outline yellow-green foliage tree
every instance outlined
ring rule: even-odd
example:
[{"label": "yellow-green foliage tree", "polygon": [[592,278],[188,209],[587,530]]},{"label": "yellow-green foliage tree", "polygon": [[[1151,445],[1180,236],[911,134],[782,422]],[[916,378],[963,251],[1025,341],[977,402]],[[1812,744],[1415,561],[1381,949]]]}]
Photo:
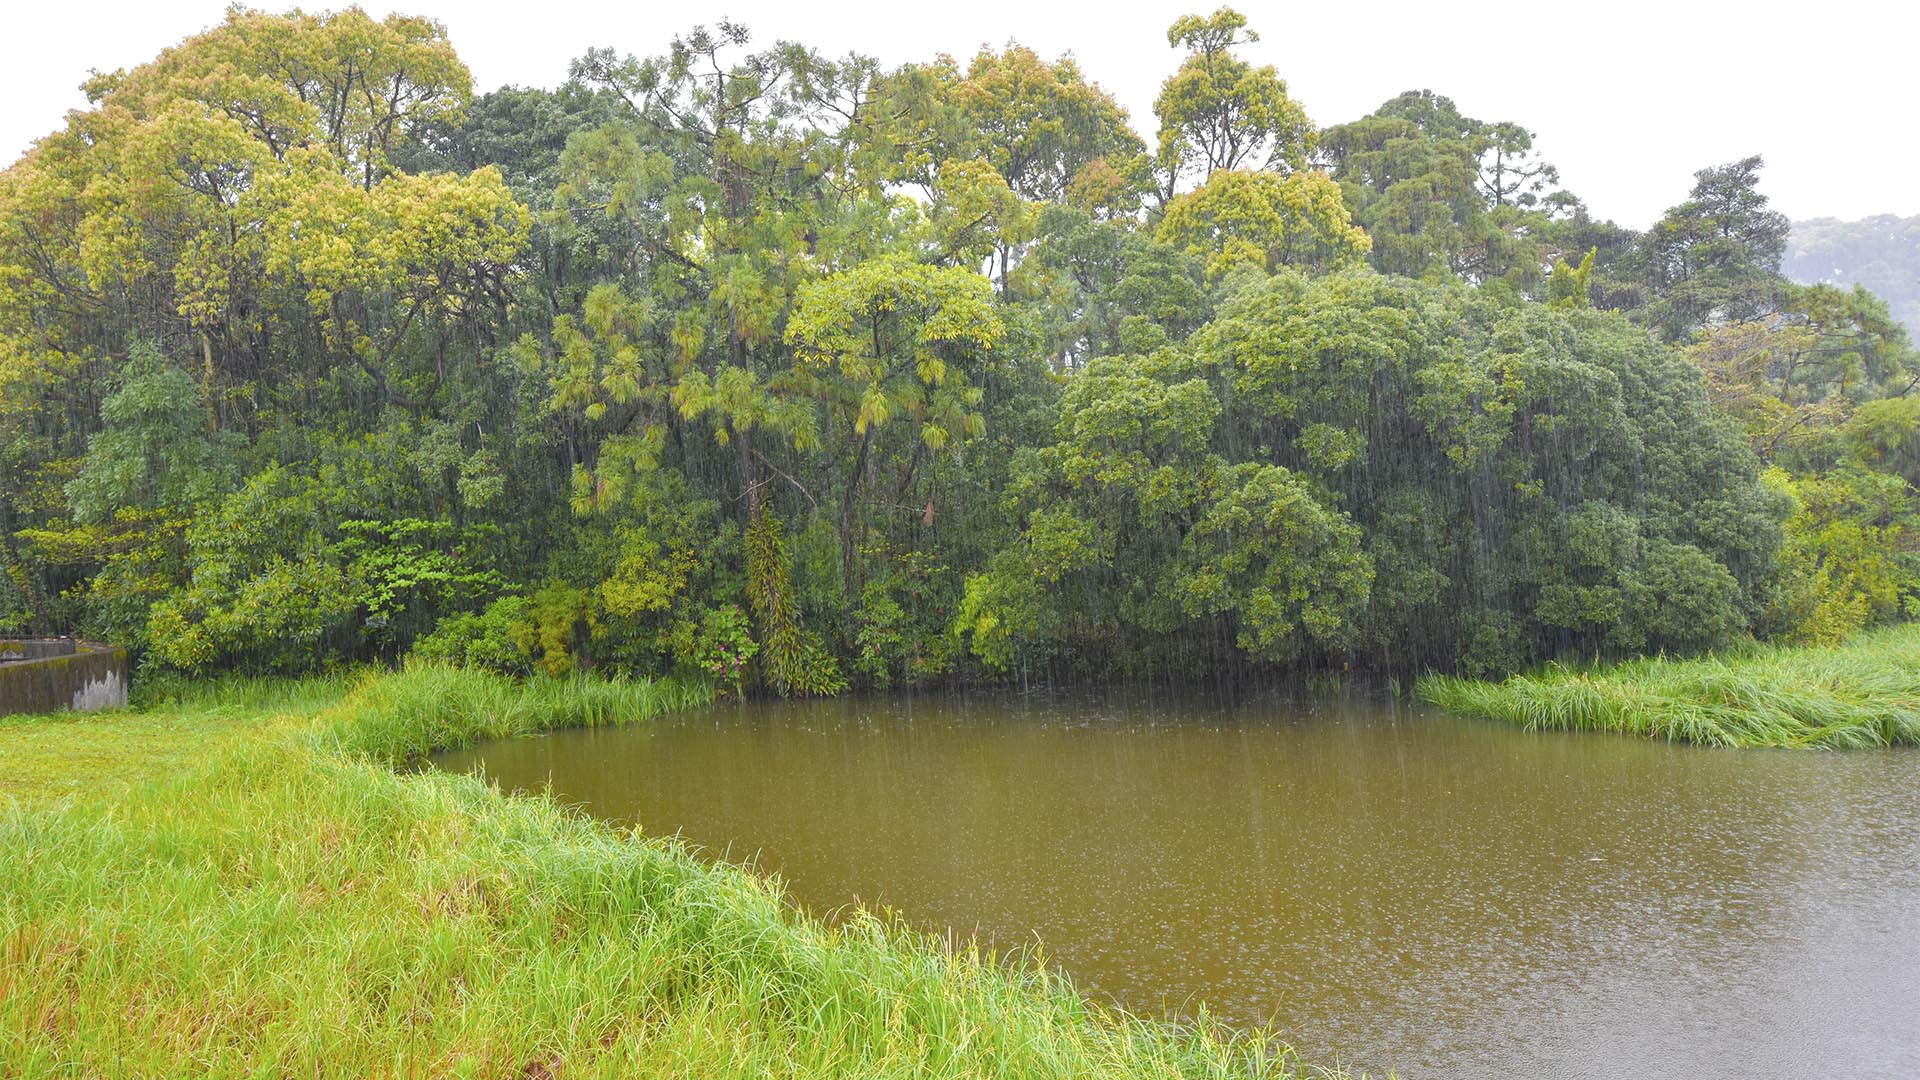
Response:
[{"label": "yellow-green foliage tree", "polygon": [[1282,176],[1274,172],[1218,171],[1194,191],[1178,196],[1166,208],[1156,232],[1160,240],[1206,258],[1208,276],[1219,279],[1235,266],[1246,265],[1269,271],[1285,266],[1324,272],[1361,263],[1372,246],[1365,232],[1351,222],[1338,185],[1320,171],[1302,172]]},{"label": "yellow-green foliage tree", "polygon": [[[436,22],[397,16],[378,21],[361,12],[268,14],[235,8],[222,24],[133,69],[97,76],[86,87],[91,103],[0,177],[0,381],[28,407],[4,409],[0,439],[28,484],[7,487],[8,520],[24,512],[42,521],[41,541],[83,528],[99,534],[75,562],[49,565],[54,588],[126,561],[115,553],[152,546],[152,521],[186,517],[224,494],[216,484],[108,506],[86,474],[65,485],[103,387],[164,387],[196,395],[208,432],[234,445],[301,423],[302,412],[358,401],[412,412],[415,424],[447,431],[452,382],[472,386],[476,354],[455,342],[470,341],[479,321],[508,304],[505,289],[525,239],[526,215],[491,167],[463,175],[408,176],[393,165],[395,150],[431,126],[458,122],[471,97],[470,77]],[[248,588],[277,589],[289,551],[247,569],[227,566],[222,602],[246,606]],[[163,362],[126,367],[134,338],[150,341]],[[440,457],[451,463],[478,450],[455,438]],[[155,593],[185,583],[149,575],[142,588]],[[201,559],[160,563],[197,576]],[[119,618],[99,628],[140,640]],[[112,415],[99,450],[115,445]],[[68,591],[68,602],[85,607],[85,592]]]},{"label": "yellow-green foliage tree", "polygon": [[998,53],[982,48],[962,74],[950,65],[942,67],[945,92],[957,113],[957,130],[963,133],[948,152],[948,157],[976,157],[990,164],[1024,200],[1062,200],[1077,178],[1091,167],[1103,166],[1123,171],[1137,167],[1145,146],[1129,125],[1127,115],[1110,94],[1084,76],[1076,62],[1068,57],[1049,63],[1028,47],[1012,44]]},{"label": "yellow-green foliage tree", "polygon": [[1187,50],[1179,69],[1165,81],[1153,108],[1160,122],[1156,163],[1162,202],[1170,200],[1183,178],[1206,178],[1221,170],[1264,167],[1285,171],[1306,168],[1315,140],[1315,131],[1303,108],[1289,96],[1287,85],[1270,64],[1256,67],[1233,53],[1234,47],[1260,40],[1243,15],[1224,6],[1209,16],[1187,15],[1175,21],[1166,32],[1169,46]]}]

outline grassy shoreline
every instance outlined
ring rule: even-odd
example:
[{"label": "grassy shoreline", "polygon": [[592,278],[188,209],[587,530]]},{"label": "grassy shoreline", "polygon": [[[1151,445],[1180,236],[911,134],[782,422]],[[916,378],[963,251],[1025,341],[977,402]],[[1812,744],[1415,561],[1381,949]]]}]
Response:
[{"label": "grassy shoreline", "polygon": [[859,917],[829,927],[794,910],[772,884],[733,867],[709,865],[669,843],[624,834],[541,797],[506,797],[472,778],[392,768],[437,747],[561,726],[639,719],[695,703],[706,691],[652,683],[520,683],[449,669],[413,669],[398,674],[296,684],[234,683],[134,712],[0,721],[0,1074],[13,1077],[89,1075],[567,1077],[583,1076],[1278,1077],[1317,1074],[1271,1038],[1218,1035],[1203,1018],[1181,1031],[1097,1006],[1045,968],[943,947],[927,936]]},{"label": "grassy shoreline", "polygon": [[1920,623],[1875,630],[1833,647],[1764,647],[1682,661],[1648,658],[1588,669],[1557,666],[1495,682],[1438,675],[1422,678],[1415,689],[1422,700],[1451,712],[1512,722],[1528,729],[1608,732],[1726,747],[1843,748],[1920,744]]}]

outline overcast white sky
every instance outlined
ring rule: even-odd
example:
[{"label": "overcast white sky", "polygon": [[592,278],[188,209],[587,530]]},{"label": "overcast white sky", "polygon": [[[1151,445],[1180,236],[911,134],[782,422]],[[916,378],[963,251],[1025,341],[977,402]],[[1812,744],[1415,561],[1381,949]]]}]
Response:
[{"label": "overcast white sky", "polygon": [[[1793,218],[1920,213],[1920,144],[1914,139],[1912,65],[1920,52],[1920,7],[1905,0],[1831,0],[1818,4],[1680,0],[1510,5],[1380,0],[1357,4],[1236,0],[1263,39],[1245,53],[1276,66],[1317,124],[1358,118],[1401,90],[1427,88],[1452,96],[1467,115],[1523,123],[1595,214],[1642,228],[1686,195],[1693,170],[1759,152],[1768,158],[1763,188]],[[649,54],[689,25],[729,17],[750,25],[762,42],[788,37],[835,54],[855,49],[891,64],[1017,40],[1050,57],[1068,51],[1132,112],[1136,129],[1151,139],[1153,97],[1178,60],[1164,39],[1165,26],[1184,12],[1211,10],[1220,0],[1059,5],[1001,0],[811,3],[728,0],[676,4],[584,2],[580,0],[412,0],[361,5],[374,14],[396,9],[440,18],[483,91],[503,84],[552,85],[564,78],[568,61],[591,45]],[[90,70],[134,66],[180,38],[221,20],[227,0],[167,0],[13,3],[0,24],[0,161],[10,161],[84,102],[76,87]]]}]

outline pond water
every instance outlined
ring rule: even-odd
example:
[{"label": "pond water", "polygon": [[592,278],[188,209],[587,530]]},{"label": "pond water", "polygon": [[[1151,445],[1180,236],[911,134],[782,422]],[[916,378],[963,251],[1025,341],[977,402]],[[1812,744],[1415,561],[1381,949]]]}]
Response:
[{"label": "pond water", "polygon": [[823,914],[855,902],[1007,946],[1039,946],[1086,991],[1146,1014],[1182,1013],[1199,1001],[1230,1024],[1270,1024],[1313,1060],[1421,1078],[1920,1076],[1920,752],[1715,751],[1603,736],[1539,735],[1368,699],[1291,702],[1277,695],[1224,705],[1117,691],[1110,696],[935,696],[727,705],[657,723],[496,743],[440,758],[444,769],[482,769],[507,789],[544,788],[605,818],[688,839],[714,854],[779,874],[800,902]]}]

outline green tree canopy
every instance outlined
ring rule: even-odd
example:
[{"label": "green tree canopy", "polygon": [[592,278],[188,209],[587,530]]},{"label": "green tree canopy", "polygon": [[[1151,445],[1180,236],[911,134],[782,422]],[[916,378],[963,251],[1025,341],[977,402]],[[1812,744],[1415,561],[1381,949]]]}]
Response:
[{"label": "green tree canopy", "polygon": [[1289,96],[1287,86],[1270,64],[1256,67],[1234,54],[1233,47],[1259,40],[1243,15],[1224,6],[1209,16],[1189,15],[1176,20],[1167,31],[1168,45],[1187,51],[1177,71],[1164,82],[1153,109],[1160,122],[1157,158],[1162,202],[1170,200],[1182,179],[1196,177],[1203,180],[1220,170],[1268,168],[1284,171],[1306,168],[1316,132],[1302,107]]}]

